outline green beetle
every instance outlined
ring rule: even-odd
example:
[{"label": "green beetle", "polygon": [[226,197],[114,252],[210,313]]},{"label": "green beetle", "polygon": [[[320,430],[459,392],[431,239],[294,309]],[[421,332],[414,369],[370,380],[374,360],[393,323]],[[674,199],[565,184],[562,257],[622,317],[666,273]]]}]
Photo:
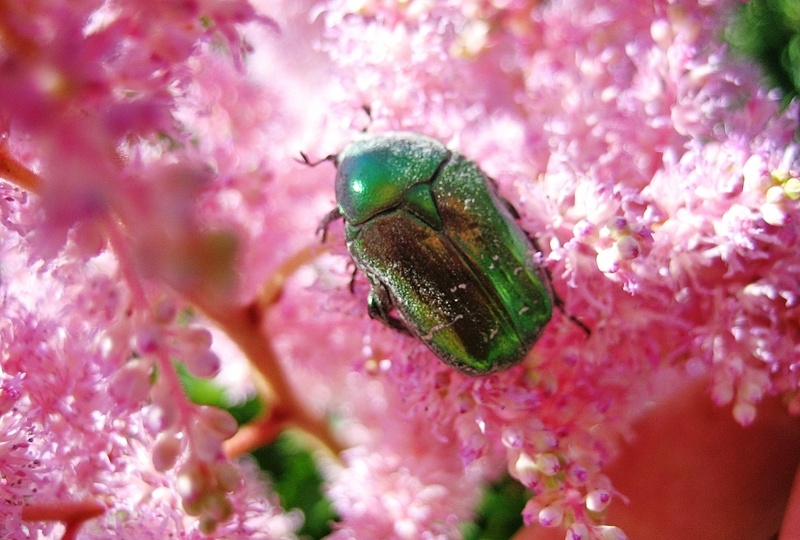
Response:
[{"label": "green beetle", "polygon": [[415,335],[443,361],[465,375],[484,375],[511,367],[523,359],[551,318],[553,301],[547,276],[533,261],[534,244],[514,220],[513,209],[496,192],[493,185],[475,163],[431,138],[413,133],[398,132],[363,136],[330,158],[337,167],[335,190],[338,207],[322,221],[323,238],[330,221],[344,217],[346,245],[357,267],[366,274],[371,284],[368,305],[368,314],[391,327]]}]

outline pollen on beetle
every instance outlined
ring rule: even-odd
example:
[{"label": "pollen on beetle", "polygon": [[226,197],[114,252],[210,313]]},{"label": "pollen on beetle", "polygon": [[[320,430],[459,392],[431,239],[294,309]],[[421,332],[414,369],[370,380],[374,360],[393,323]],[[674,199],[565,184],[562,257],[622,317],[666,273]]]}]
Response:
[{"label": "pollen on beetle", "polygon": [[458,314],[448,323],[440,324],[435,326],[431,328],[429,332],[421,337],[425,340],[431,340],[436,333],[452,325],[456,322],[464,317],[462,314]]}]

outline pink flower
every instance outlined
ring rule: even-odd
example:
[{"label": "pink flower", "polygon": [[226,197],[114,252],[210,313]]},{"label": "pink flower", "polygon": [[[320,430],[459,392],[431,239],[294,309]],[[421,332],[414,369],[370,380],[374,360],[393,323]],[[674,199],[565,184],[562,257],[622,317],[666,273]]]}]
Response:
[{"label": "pink flower", "polygon": [[[800,411],[797,370],[800,191],[796,104],[781,112],[778,99],[759,86],[756,68],[730,55],[718,37],[735,2],[454,2],[328,1],[297,3],[202,0],[182,2],[40,2],[31,7],[0,6],[0,192],[0,530],[10,538],[198,537],[211,533],[229,538],[293,538],[301,516],[284,508],[251,462],[235,457],[292,426],[304,431],[337,457],[320,457],[328,493],[340,517],[333,538],[452,538],[472,518],[484,484],[507,472],[530,490],[522,534],[579,538],[625,538],[618,524],[654,537],[638,509],[655,497],[624,473],[644,452],[685,427],[690,434],[680,456],[710,472],[707,448],[691,449],[691,427],[727,427],[720,444],[738,445],[739,426],[773,426],[789,447],[796,442],[786,417]],[[433,135],[479,164],[520,214],[520,223],[544,249],[533,257],[552,274],[554,289],[563,304],[523,363],[487,377],[466,377],[448,368],[420,342],[366,317],[367,278],[352,271],[340,222],[330,223],[326,245],[316,235],[321,219],[335,206],[332,163],[298,164],[301,151],[313,161],[335,154],[358,134],[405,129]],[[257,392],[265,403],[266,415],[241,428],[221,409],[198,406],[185,397],[174,362],[198,377],[213,378],[239,399]],[[651,429],[684,396],[691,396],[669,433]],[[716,489],[711,474],[702,485],[682,484],[687,501]],[[661,478],[667,458],[643,468],[640,477]],[[790,470],[779,451],[763,473]],[[724,417],[704,425],[710,403],[723,407]],[[763,533],[776,533],[782,516],[777,510]],[[769,491],[780,507],[789,487]],[[641,432],[645,450],[625,446]],[[722,445],[720,463],[737,452]],[[589,327],[588,337],[570,316]]]}]

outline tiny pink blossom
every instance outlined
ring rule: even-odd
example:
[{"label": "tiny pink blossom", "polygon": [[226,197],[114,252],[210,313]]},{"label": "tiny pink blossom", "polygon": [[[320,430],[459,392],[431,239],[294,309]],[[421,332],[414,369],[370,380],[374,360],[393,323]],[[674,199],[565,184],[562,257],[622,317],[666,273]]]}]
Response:
[{"label": "tiny pink blossom", "polygon": [[[567,538],[626,538],[612,520],[625,497],[606,473],[665,397],[702,382],[710,400],[742,426],[756,427],[766,405],[777,400],[788,414],[800,413],[797,317],[800,304],[800,171],[796,103],[782,111],[779,98],[762,87],[756,67],[733,55],[719,39],[736,4],[731,0],[487,2],[304,1],[44,2],[0,5],[0,418],[0,525],[4,538],[295,538],[303,517],[284,507],[252,461],[235,457],[294,426],[336,456],[319,457],[326,492],[339,516],[330,538],[454,538],[474,516],[484,486],[506,472],[531,491],[522,516],[526,526],[560,527]],[[335,207],[333,156],[357,135],[407,129],[436,137],[480,166],[519,215],[519,224],[543,248],[530,256],[550,278],[557,310],[521,364],[485,377],[467,377],[448,368],[420,340],[388,328],[366,316],[370,279],[352,269],[341,221],[331,223],[322,245],[317,226]],[[236,401],[260,395],[265,415],[242,427],[224,410],[193,404],[184,392],[177,365],[196,377],[214,379]]]}]

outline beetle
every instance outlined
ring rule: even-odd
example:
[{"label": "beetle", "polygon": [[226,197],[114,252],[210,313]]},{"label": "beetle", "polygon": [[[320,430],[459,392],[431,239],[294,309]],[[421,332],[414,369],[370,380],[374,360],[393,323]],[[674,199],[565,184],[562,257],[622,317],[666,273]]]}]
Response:
[{"label": "beetle", "polygon": [[493,183],[474,162],[448,148],[436,139],[410,132],[392,132],[376,135],[363,135],[329,158],[336,166],[335,190],[337,206],[319,225],[325,239],[328,225],[339,217],[344,219],[346,246],[357,268],[365,274],[372,286],[367,301],[369,315],[393,328],[416,336],[444,362],[466,375],[485,375],[511,367],[523,360],[551,318],[554,303],[561,305],[551,291],[549,275],[534,263],[532,253],[538,250],[533,240],[516,224],[514,208],[498,195]]}]

